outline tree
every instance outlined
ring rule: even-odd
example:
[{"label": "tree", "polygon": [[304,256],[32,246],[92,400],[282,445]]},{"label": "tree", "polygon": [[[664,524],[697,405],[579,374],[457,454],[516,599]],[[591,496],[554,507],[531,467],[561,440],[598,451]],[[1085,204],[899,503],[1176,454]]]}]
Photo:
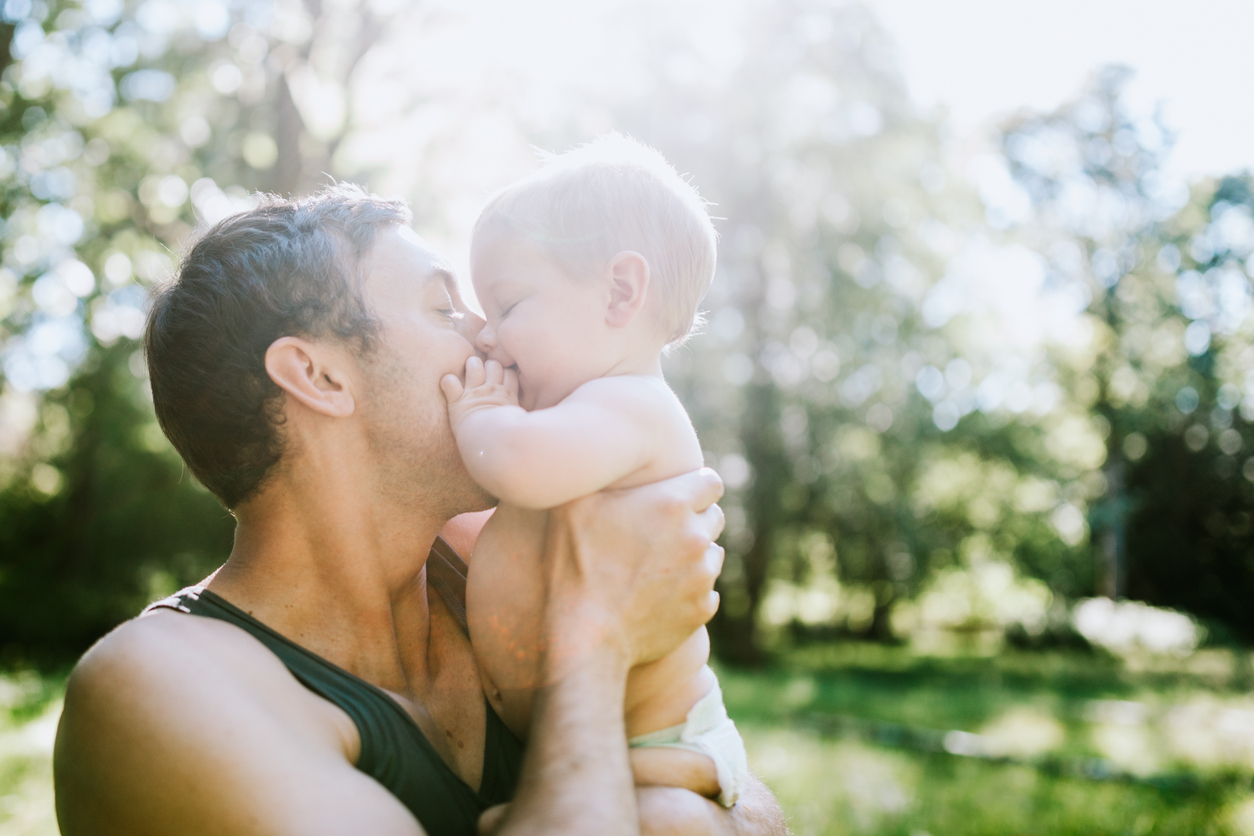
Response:
[{"label": "tree", "polygon": [[[950,514],[919,492],[929,473],[967,449],[961,468],[995,467],[1009,447],[1005,422],[976,415],[976,384],[962,341],[925,318],[925,305],[955,241],[978,214],[977,198],[947,174],[935,123],[916,114],[895,71],[884,34],[860,7],[820,2],[791,2],[760,9],[746,27],[742,61],[728,73],[691,43],[671,44],[651,62],[668,70],[637,109],[623,107],[623,122],[690,173],[721,217],[720,268],[706,305],[711,311],[709,331],[672,357],[669,366],[710,454],[728,482],[728,558],[721,583],[724,603],[713,629],[717,647],[727,658],[759,662],[765,647],[763,605],[773,584],[809,588],[818,604],[783,614],[784,621],[892,639],[892,609],[945,568],[991,551],[1007,559],[1032,538],[1058,544],[1041,508],[1031,508],[1029,520],[1004,524],[991,539],[985,535],[1010,512],[973,523],[967,513]],[[1010,493],[1025,475],[1009,467]]]},{"label": "tree", "polygon": [[139,346],[146,287],[165,278],[195,223],[212,223],[250,201],[250,190],[308,192],[328,176],[361,176],[351,159],[343,166],[339,151],[358,126],[353,106],[356,77],[384,28],[384,4],[255,3],[231,11],[219,2],[72,3],[13,0],[3,5],[6,66],[0,79],[0,130],[5,188],[0,198],[5,244],[0,283],[0,333],[4,345],[0,477],[0,644],[3,653],[37,655],[78,651],[148,601],[204,576],[229,551],[233,521],[211,496],[194,482],[155,424]]},{"label": "tree", "polygon": [[1248,184],[1242,177],[1200,186],[1193,195],[1163,172],[1172,137],[1157,117],[1138,113],[1125,99],[1129,70],[1112,66],[1097,73],[1084,96],[1050,114],[1025,116],[1005,127],[1002,141],[1009,167],[1030,198],[1033,214],[1017,227],[1017,234],[1050,259],[1051,272],[1089,299],[1085,320],[1093,336],[1084,349],[1055,355],[1059,377],[1105,441],[1100,467],[1070,475],[1089,484],[1096,503],[1089,515],[1101,563],[1097,590],[1111,597],[1130,596],[1217,619],[1245,639],[1252,635],[1241,612],[1252,582],[1247,569],[1250,487],[1236,456],[1249,442],[1244,376],[1254,365],[1249,317],[1251,288],[1241,262],[1254,248]]}]

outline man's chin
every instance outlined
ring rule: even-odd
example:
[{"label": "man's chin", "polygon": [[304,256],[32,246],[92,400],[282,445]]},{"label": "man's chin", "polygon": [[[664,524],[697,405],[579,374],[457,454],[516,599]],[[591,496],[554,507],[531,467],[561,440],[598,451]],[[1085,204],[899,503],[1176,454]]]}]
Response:
[{"label": "man's chin", "polygon": [[473,507],[466,508],[462,513],[480,512],[496,508],[499,503],[498,499],[476,485],[477,491],[477,495],[472,503]]},{"label": "man's chin", "polygon": [[457,509],[453,514],[473,513],[495,508],[498,504],[499,500],[488,492],[471,478],[460,459],[457,460],[460,465],[459,472],[455,478],[462,482],[462,490],[457,491],[458,498]]}]

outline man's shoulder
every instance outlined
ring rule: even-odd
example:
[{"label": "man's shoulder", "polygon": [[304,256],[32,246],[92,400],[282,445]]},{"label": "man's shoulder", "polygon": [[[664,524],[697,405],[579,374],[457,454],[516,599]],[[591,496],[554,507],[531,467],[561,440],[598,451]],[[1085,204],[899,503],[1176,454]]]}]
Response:
[{"label": "man's shoulder", "polygon": [[69,687],[81,690],[100,682],[137,679],[171,683],[183,677],[194,677],[199,670],[208,679],[229,682],[236,677],[245,678],[251,669],[281,667],[281,662],[262,645],[239,628],[218,620],[162,610],[156,610],[122,624],[97,642],[82,658],[71,675]]},{"label": "man's shoulder", "polygon": [[[266,647],[240,629],[215,619],[160,610],[119,626],[87,652],[70,677],[53,758],[59,820],[65,833],[147,833],[195,799],[237,799],[247,815],[261,815],[247,805],[250,786],[272,774],[295,774],[313,769],[314,778],[351,771],[356,739],[348,716],[306,691]],[[204,826],[194,831],[245,832],[216,824],[218,815],[234,816],[233,806],[206,802]],[[269,795],[282,795],[277,785]]]},{"label": "man's shoulder", "polygon": [[96,643],[73,669],[67,685],[64,713],[65,720],[91,719],[91,724],[107,722],[123,728],[153,724],[159,718],[170,729],[203,721],[205,711],[227,715],[277,709],[309,702],[313,695],[304,689],[274,654],[242,629],[215,619],[167,611],[156,611],[124,623]]}]

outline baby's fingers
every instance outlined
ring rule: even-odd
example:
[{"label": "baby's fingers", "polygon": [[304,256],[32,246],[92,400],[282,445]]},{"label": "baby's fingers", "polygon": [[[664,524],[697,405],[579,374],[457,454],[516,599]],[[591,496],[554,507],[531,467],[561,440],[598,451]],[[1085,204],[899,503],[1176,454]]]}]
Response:
[{"label": "baby's fingers", "polygon": [[460,380],[454,374],[448,374],[443,377],[440,382],[440,388],[450,405],[460,399],[464,391],[464,388]]},{"label": "baby's fingers", "polygon": [[485,381],[486,375],[483,361],[476,355],[471,355],[466,362],[465,373],[465,389],[472,389],[482,386]]},{"label": "baby's fingers", "polygon": [[486,384],[493,385],[502,384],[504,377],[504,371],[502,366],[498,361],[489,359],[484,364]]}]

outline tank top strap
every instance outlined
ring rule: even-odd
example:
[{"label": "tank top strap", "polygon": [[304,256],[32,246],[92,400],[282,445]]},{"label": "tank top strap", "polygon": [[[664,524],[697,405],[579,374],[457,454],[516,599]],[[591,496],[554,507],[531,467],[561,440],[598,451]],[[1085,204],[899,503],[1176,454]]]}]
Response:
[{"label": "tank top strap", "polygon": [[460,625],[464,633],[469,635],[465,604],[468,567],[464,560],[457,553],[443,538],[437,537],[430,552],[426,566],[428,582]]},{"label": "tank top strap", "polygon": [[[378,781],[414,814],[429,835],[476,834],[478,816],[485,808],[511,800],[522,762],[522,745],[485,701],[486,721],[483,773],[479,790],[474,790],[449,768],[407,712],[385,692],[293,642],[244,611],[204,587],[190,587],[147,607],[142,615],[165,609],[225,621],[243,629],[273,652],[302,685],[345,711],[358,729],[362,747],[355,767]],[[439,540],[440,550],[432,549],[429,573],[433,588],[464,626],[465,564],[447,544]]]}]

